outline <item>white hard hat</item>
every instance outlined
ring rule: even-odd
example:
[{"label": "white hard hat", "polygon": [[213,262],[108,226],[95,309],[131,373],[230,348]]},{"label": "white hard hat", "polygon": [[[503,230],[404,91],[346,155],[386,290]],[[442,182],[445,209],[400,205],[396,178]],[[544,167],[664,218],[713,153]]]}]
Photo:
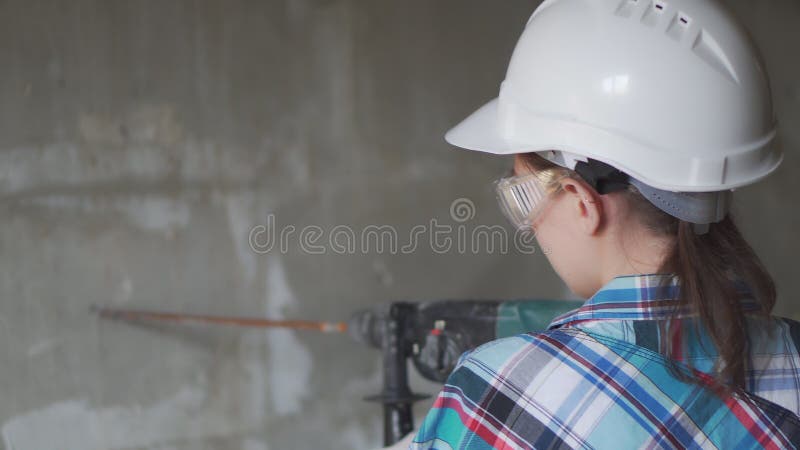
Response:
[{"label": "white hard hat", "polygon": [[[767,75],[758,52],[744,28],[719,1],[710,0],[546,0],[535,10],[516,46],[499,97],[489,102],[447,133],[446,140],[459,147],[499,154],[536,152],[571,169],[577,161],[596,160],[619,169],[649,187],[659,190],[692,193],[727,191],[754,182],[771,173],[781,163],[782,153],[774,144],[776,129]],[[712,205],[718,211],[713,220],[691,220],[699,223],[717,221],[728,209]]]}]

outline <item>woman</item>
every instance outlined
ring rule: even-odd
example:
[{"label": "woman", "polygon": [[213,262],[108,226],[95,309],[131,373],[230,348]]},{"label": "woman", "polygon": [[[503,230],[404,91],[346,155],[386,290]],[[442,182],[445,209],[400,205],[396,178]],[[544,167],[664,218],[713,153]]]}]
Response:
[{"label": "woman", "polygon": [[800,443],[800,324],[769,316],[776,298],[774,283],[727,213],[732,190],[766,177],[781,163],[782,155],[774,144],[775,126],[766,71],[745,30],[719,2],[708,0],[545,0],[531,17],[517,45],[498,99],[491,101],[448,133],[447,140],[458,147],[514,156],[513,176],[498,181],[497,189],[502,209],[516,227],[532,230],[552,266],[572,291],[588,299],[582,308],[555,319],[547,330],[495,341],[463,355],[410,446],[417,448],[792,448]]}]

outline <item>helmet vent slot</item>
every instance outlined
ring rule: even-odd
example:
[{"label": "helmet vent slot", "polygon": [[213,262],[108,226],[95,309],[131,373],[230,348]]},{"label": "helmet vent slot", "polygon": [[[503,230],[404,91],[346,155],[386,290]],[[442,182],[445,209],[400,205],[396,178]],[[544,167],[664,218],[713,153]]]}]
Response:
[{"label": "helmet vent slot", "polygon": [[646,9],[643,15],[642,14],[641,22],[649,26],[655,26],[658,22],[661,16],[666,8],[666,3],[662,1],[656,0],[651,3],[651,7]]},{"label": "helmet vent slot", "polygon": [[681,41],[689,28],[689,26],[691,19],[682,12],[678,12],[673,18],[671,22],[666,31],[667,35],[679,42]]}]

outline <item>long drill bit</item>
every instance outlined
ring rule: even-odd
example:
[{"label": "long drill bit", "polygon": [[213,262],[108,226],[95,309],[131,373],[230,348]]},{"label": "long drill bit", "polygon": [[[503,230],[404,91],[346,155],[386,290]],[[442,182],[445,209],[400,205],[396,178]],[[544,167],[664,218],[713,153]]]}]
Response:
[{"label": "long drill bit", "polygon": [[347,331],[347,324],[342,322],[307,321],[303,320],[277,320],[258,318],[217,316],[136,310],[119,309],[100,307],[93,305],[90,310],[102,318],[129,321],[152,321],[182,323],[199,323],[261,328],[285,328],[310,330],[328,333],[343,333]]}]

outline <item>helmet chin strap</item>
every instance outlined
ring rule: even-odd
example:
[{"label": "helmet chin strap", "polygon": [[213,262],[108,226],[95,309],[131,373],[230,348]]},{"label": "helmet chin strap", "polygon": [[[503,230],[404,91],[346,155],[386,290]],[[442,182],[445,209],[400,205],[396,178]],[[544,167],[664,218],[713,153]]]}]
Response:
[{"label": "helmet chin strap", "polygon": [[596,191],[602,195],[625,189],[632,184],[649,201],[661,210],[681,220],[692,223],[694,232],[699,235],[707,233],[711,224],[723,220],[729,210],[732,191],[700,192],[673,192],[652,187],[603,162],[587,158],[586,161],[577,160],[573,169]]},{"label": "helmet chin strap", "polygon": [[607,164],[589,158],[587,162],[578,161],[574,169],[577,173],[601,195],[626,189],[630,184],[630,177],[623,172]]}]

